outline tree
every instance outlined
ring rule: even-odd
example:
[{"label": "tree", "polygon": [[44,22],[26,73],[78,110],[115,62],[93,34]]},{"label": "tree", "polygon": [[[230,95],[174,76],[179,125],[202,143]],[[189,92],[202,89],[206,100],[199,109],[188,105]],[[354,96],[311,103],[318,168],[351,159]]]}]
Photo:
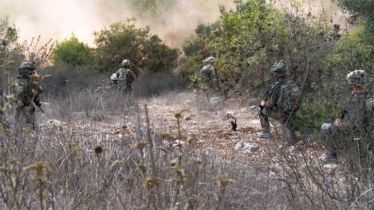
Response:
[{"label": "tree", "polygon": [[169,71],[176,67],[178,58],[180,53],[179,49],[173,49],[166,46],[158,36],[150,33],[150,27],[140,28],[136,28],[135,23],[137,19],[133,18],[132,19],[128,19],[126,23],[120,22],[116,22],[110,25],[109,27],[97,32],[94,32],[95,40],[95,44],[97,45],[96,54],[101,70],[108,71],[118,68],[123,59],[129,59],[132,65],[132,68],[137,75],[140,69],[144,71],[144,73],[153,73]]},{"label": "tree", "polygon": [[56,47],[53,49],[52,54],[52,59],[55,64],[59,62],[60,62],[76,66],[79,66],[92,64],[93,60],[93,56],[92,49],[85,44],[79,41],[77,37],[73,34],[72,33],[72,37],[61,42],[57,42]]}]

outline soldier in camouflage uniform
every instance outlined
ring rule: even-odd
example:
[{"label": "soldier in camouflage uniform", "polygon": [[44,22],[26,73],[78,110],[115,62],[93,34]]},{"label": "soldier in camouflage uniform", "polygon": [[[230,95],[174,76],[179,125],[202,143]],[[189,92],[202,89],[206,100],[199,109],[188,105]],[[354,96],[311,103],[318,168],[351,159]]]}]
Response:
[{"label": "soldier in camouflage uniform", "polygon": [[211,57],[206,58],[203,62],[207,63],[200,71],[200,78],[204,84],[208,86],[209,88],[213,89],[216,85],[218,81],[217,72],[215,67],[214,66],[215,62],[215,58],[211,56]]},{"label": "soldier in camouflage uniform", "polygon": [[372,94],[369,92],[365,92],[364,88],[366,75],[364,70],[356,70],[347,74],[346,79],[351,88],[351,97],[341,110],[341,113],[339,118],[335,120],[334,124],[326,123],[322,125],[322,130],[326,137],[325,144],[327,152],[326,156],[319,157],[319,160],[325,163],[338,163],[337,154],[337,149],[353,157],[355,152],[359,151],[359,154],[355,155],[362,161],[368,161],[367,157],[371,156],[371,152],[373,149],[373,141],[371,133],[374,127],[372,122],[373,116],[372,112],[373,102]]},{"label": "soldier in camouflage uniform", "polygon": [[21,64],[18,70],[19,74],[16,81],[17,87],[16,94],[16,118],[19,120],[25,120],[27,125],[32,129],[35,129],[35,107],[41,107],[40,99],[39,98],[39,94],[43,92],[43,87],[31,76],[36,74],[35,70],[36,66],[34,62],[25,62]]},{"label": "soldier in camouflage uniform", "polygon": [[[135,76],[133,72],[129,69],[130,65],[130,61],[128,59],[124,59],[121,64],[123,67],[121,68],[116,72],[117,82],[116,82],[120,88],[124,93],[132,93],[130,92],[134,89],[133,87],[133,83],[136,77]],[[112,80],[113,82],[113,79]]]},{"label": "soldier in camouflage uniform", "polygon": [[[288,66],[284,61],[280,61],[272,66],[271,71],[274,73],[278,80],[275,84],[272,89],[266,92],[266,99],[261,101],[261,103],[258,108],[259,113],[258,114],[261,122],[262,132],[257,135],[260,138],[270,138],[270,130],[269,117],[270,117],[278,121],[282,124],[284,140],[289,143],[295,143],[297,140],[294,130],[295,121],[297,108],[289,109],[284,109],[280,103],[284,87],[294,87],[298,92],[298,89],[294,82],[289,78]],[[298,103],[297,101],[293,103]]]}]

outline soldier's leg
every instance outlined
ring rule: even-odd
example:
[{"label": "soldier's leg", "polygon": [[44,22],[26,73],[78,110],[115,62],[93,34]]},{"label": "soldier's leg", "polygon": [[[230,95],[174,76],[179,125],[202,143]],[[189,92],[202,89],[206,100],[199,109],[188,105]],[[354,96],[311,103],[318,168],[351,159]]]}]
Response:
[{"label": "soldier's leg", "polygon": [[297,138],[294,131],[295,121],[296,115],[297,114],[293,113],[290,115],[284,115],[282,121],[283,121],[282,124],[284,140],[289,143],[293,143],[297,142]]},{"label": "soldier's leg", "polygon": [[269,121],[268,116],[267,116],[262,113],[260,114],[259,115],[260,121],[262,129],[262,132],[265,133],[270,133],[270,125]]},{"label": "soldier's leg", "polygon": [[325,138],[326,156],[322,156],[318,158],[321,162],[326,163],[332,163],[336,164],[338,163],[336,149],[336,137],[337,129],[335,128],[330,128],[322,131]]},{"label": "soldier's leg", "polygon": [[35,130],[35,123],[36,119],[35,114],[35,109],[34,107],[30,105],[30,106],[26,108],[26,124],[33,130]]}]

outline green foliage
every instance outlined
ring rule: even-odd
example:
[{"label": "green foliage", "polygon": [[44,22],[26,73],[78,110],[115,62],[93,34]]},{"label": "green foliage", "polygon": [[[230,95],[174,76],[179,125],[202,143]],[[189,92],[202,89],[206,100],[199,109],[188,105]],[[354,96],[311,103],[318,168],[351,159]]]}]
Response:
[{"label": "green foliage", "polygon": [[204,47],[204,40],[209,39],[211,35],[218,34],[222,31],[220,31],[221,28],[220,23],[218,20],[217,22],[210,24],[205,24],[199,23],[196,28],[194,32],[195,32],[195,34],[185,40],[183,46],[183,51],[186,56],[192,56],[193,54],[200,53],[203,51]]},{"label": "green foliage", "polygon": [[303,133],[308,133],[319,132],[323,123],[329,122],[333,122],[339,115],[339,110],[335,103],[328,98],[319,98],[317,103],[313,104],[313,106],[310,105],[310,101],[305,99],[302,104],[301,109],[297,112],[296,121],[296,127],[295,129]]},{"label": "green foliage", "polygon": [[24,54],[25,46],[24,44],[20,44],[17,42],[19,37],[18,32],[15,26],[11,26],[9,20],[9,16],[0,17],[0,71],[0,93],[9,93],[9,89],[7,85],[10,81],[10,77],[16,74],[16,70],[24,59],[25,58]]},{"label": "green foliage", "polygon": [[[320,82],[317,72],[324,68],[322,59],[332,51],[332,47],[337,37],[337,32],[332,29],[331,24],[326,16],[314,17],[279,12],[274,6],[261,0],[250,0],[246,2],[236,1],[236,11],[227,11],[221,6],[220,24],[212,31],[209,24],[200,24],[196,29],[194,35],[190,37],[184,46],[186,57],[187,63],[183,63],[182,71],[181,76],[194,79],[202,66],[201,59],[211,55],[216,57],[216,66],[218,70],[221,90],[226,94],[241,93],[245,92],[255,84],[268,79],[271,75],[269,69],[276,61],[285,60],[288,64],[293,79],[300,85],[303,81],[307,81],[306,87],[310,87],[310,82]],[[297,10],[300,5],[295,3],[292,8]]]},{"label": "green foliage", "polygon": [[158,36],[150,33],[150,27],[140,28],[136,28],[135,24],[136,18],[131,19],[128,19],[126,23],[120,22],[113,23],[109,27],[97,32],[94,32],[95,38],[95,43],[97,46],[96,53],[100,68],[106,71],[113,70],[120,67],[120,64],[123,59],[129,59],[134,67],[134,73],[138,74],[141,69],[145,73],[153,73],[170,71],[176,67],[178,58],[180,53],[179,49],[173,49],[166,46]]},{"label": "green foliage", "polygon": [[347,10],[354,14],[354,15],[363,17],[369,19],[374,20],[374,12],[373,14],[374,6],[374,2],[371,0],[337,0],[338,3],[340,7],[341,7],[345,10]]},{"label": "green foliage", "polygon": [[56,46],[53,50],[52,53],[52,57],[53,61],[55,64],[60,62],[76,66],[89,65],[93,63],[93,58],[92,49],[91,49],[85,44],[79,41],[77,37],[73,34],[72,33],[72,37],[61,42],[57,42]]}]

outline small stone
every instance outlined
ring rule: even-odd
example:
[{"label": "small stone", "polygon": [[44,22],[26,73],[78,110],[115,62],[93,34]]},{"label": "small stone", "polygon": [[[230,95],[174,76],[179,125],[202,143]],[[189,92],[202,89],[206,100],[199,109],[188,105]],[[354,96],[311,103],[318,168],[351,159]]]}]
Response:
[{"label": "small stone", "polygon": [[250,106],[250,109],[255,109],[256,107],[256,105],[252,105],[254,106]]},{"label": "small stone", "polygon": [[210,103],[213,104],[218,104],[221,100],[221,98],[219,97],[213,97],[210,99]]},{"label": "small stone", "polygon": [[229,119],[234,119],[235,117],[234,116],[234,112],[232,111],[227,111],[226,114],[226,118]]},{"label": "small stone", "polygon": [[118,138],[123,138],[123,135],[122,134],[118,134]]},{"label": "small stone", "polygon": [[251,143],[246,143],[248,142],[244,143],[244,149],[245,149],[251,152],[257,152],[259,150],[259,146],[257,144]]},{"label": "small stone", "polygon": [[237,143],[234,149],[234,150],[238,150],[244,147],[243,144],[243,142],[241,141]]}]

